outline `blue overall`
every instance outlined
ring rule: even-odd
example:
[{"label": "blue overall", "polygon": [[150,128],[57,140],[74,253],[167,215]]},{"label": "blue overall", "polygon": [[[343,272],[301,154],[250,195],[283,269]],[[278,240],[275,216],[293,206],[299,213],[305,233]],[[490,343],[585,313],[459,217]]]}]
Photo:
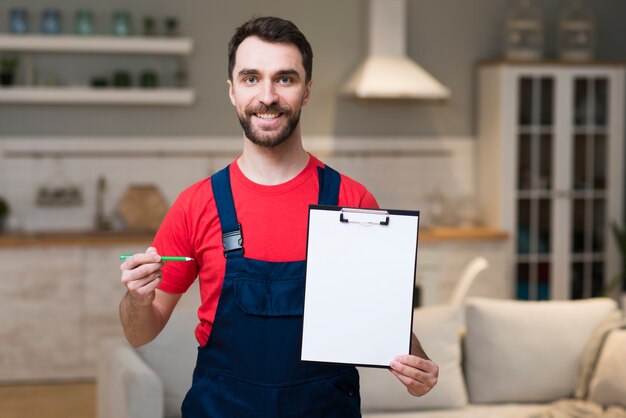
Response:
[{"label": "blue overall", "polygon": [[[359,378],[355,367],[300,362],[303,317],[305,261],[285,262],[270,262],[245,258],[243,252],[243,239],[234,206],[230,184],[229,166],[212,176],[212,186],[222,229],[226,270],[213,327],[207,344],[199,348],[192,386],[182,405],[183,418],[360,418]],[[320,189],[318,204],[337,205],[340,175],[327,166],[318,169]]]}]

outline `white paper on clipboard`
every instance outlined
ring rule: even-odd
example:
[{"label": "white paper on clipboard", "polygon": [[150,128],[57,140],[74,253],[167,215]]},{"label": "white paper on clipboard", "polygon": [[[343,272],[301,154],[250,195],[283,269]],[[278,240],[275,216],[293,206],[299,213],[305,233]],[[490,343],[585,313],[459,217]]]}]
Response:
[{"label": "white paper on clipboard", "polygon": [[370,210],[310,205],[309,216],[303,334],[301,360],[311,361],[387,367],[396,355],[409,353],[411,336],[419,215],[419,211]]}]

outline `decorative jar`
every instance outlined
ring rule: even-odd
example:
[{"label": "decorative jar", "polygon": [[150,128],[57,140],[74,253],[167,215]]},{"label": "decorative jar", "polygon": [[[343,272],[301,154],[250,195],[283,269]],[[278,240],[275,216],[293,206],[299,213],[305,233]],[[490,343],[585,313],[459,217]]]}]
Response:
[{"label": "decorative jar", "polygon": [[41,28],[41,32],[45,34],[59,34],[61,31],[61,12],[57,9],[45,9],[42,13]]},{"label": "decorative jar", "polygon": [[28,16],[28,12],[26,8],[20,7],[15,7],[10,10],[9,17],[9,24],[10,32],[14,34],[23,34],[28,32],[29,28]]},{"label": "decorative jar", "polygon": [[140,75],[140,86],[144,88],[155,88],[159,86],[159,80],[158,76],[156,72],[151,70],[144,70]]},{"label": "decorative jar", "polygon": [[89,35],[93,34],[94,30],[94,23],[93,12],[90,10],[86,10],[82,9],[77,11],[75,17],[75,33],[81,35]]},{"label": "decorative jar", "polygon": [[113,13],[112,22],[112,31],[114,35],[121,36],[127,36],[131,35],[132,31],[132,25],[130,13],[127,11],[122,10],[118,10]]}]

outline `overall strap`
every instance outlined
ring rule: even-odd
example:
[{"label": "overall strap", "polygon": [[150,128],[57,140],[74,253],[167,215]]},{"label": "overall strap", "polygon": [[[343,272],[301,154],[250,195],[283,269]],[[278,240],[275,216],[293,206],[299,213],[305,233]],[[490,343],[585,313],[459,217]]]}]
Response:
[{"label": "overall strap", "polygon": [[212,187],[222,231],[222,241],[224,249],[224,256],[228,258],[243,256],[243,238],[240,224],[237,219],[230,182],[230,165],[211,176],[211,181]]},{"label": "overall strap", "polygon": [[[237,257],[242,257],[244,252],[243,245],[243,238],[241,226],[238,222],[230,183],[229,165],[211,176],[211,181],[214,197],[216,204],[222,232],[222,241],[224,249],[224,256],[228,258]],[[323,168],[318,166],[319,195],[318,200],[318,205],[337,205],[341,178],[339,173],[327,165]]]},{"label": "overall strap", "polygon": [[341,179],[340,174],[329,166],[325,164],[325,168],[317,167],[319,183],[319,188],[318,205],[337,205],[338,203],[339,192]]}]

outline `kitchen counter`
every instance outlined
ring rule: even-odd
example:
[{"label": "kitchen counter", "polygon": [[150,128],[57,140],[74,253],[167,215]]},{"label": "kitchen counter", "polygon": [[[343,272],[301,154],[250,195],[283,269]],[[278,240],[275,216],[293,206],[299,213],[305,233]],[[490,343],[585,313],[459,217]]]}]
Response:
[{"label": "kitchen counter", "polygon": [[[106,231],[86,231],[84,232],[72,232],[5,234],[0,236],[0,248],[42,247],[53,246],[92,246],[126,244],[151,244],[154,232]],[[445,228],[434,228],[421,230],[419,236],[419,243],[444,242],[455,242],[460,241],[469,242],[476,241],[507,240],[508,234],[504,231],[487,228],[453,228],[447,227]]]},{"label": "kitchen counter", "polygon": [[132,232],[110,231],[86,231],[84,232],[25,233],[15,234],[6,234],[0,235],[0,249],[5,248],[9,248],[63,246],[92,246],[107,245],[130,244],[151,244],[154,234],[151,232]]},{"label": "kitchen counter", "polygon": [[[11,344],[0,344],[0,358],[4,359],[0,371],[0,382],[8,382],[53,379],[94,379],[100,343],[103,338],[122,337],[118,313],[118,305],[126,290],[120,283],[119,254],[143,251],[153,239],[154,232],[86,231],[82,232],[14,234],[0,235],[0,274],[2,278],[0,297],[0,317],[9,318],[9,324],[4,331]],[[420,287],[420,303],[425,306],[448,300],[458,278],[468,261],[479,255],[487,258],[490,267],[473,286],[474,296],[508,298],[512,292],[510,265],[511,241],[503,231],[478,228],[437,228],[420,230],[416,281]],[[189,307],[197,305],[200,297],[197,284],[185,297]]]},{"label": "kitchen counter", "polygon": [[436,227],[438,228],[433,228],[421,230],[419,234],[419,242],[424,242],[428,243],[435,242],[454,242],[463,241],[467,242],[476,241],[481,241],[504,240],[508,239],[509,235],[506,231],[492,228],[476,227],[459,228],[453,227]]}]

